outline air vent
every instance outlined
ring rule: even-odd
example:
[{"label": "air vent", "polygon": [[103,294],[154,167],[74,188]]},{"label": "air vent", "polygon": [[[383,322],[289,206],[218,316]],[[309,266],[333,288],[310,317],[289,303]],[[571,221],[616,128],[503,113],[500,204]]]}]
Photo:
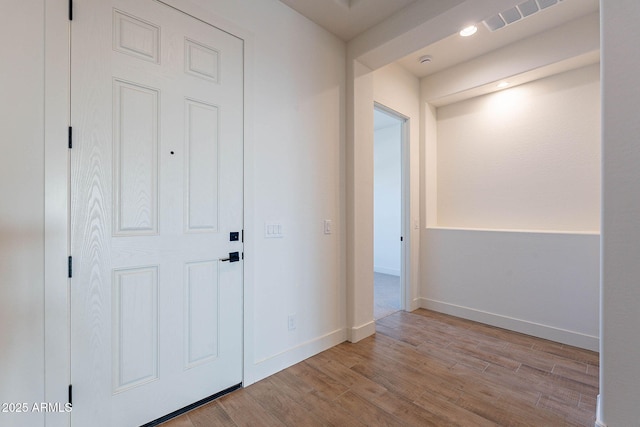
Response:
[{"label": "air vent", "polygon": [[507,25],[508,25],[521,19],[521,15],[519,11],[516,7],[507,10],[500,13],[500,14]]},{"label": "air vent", "polygon": [[537,0],[538,4],[539,4],[541,9],[545,9],[545,8],[549,7],[558,3],[558,0]]},{"label": "air vent", "polygon": [[493,16],[484,21],[485,26],[492,32],[504,27],[506,24],[500,15],[499,14],[494,16]]},{"label": "air vent", "polygon": [[540,10],[538,5],[535,0],[529,0],[525,2],[518,5],[518,8],[523,17],[526,17],[535,13],[539,11]]},{"label": "air vent", "polygon": [[527,0],[515,7],[506,10],[483,21],[485,26],[492,32],[532,15],[542,10],[559,3],[561,0]]}]

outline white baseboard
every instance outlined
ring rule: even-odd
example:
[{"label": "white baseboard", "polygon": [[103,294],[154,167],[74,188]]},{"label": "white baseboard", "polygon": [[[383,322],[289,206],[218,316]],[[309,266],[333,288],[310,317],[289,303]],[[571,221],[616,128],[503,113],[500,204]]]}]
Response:
[{"label": "white baseboard", "polygon": [[247,386],[276,373],[345,341],[347,337],[347,331],[344,329],[339,329],[288,349],[280,353],[257,361],[245,371],[243,385]]},{"label": "white baseboard", "polygon": [[379,273],[395,276],[399,276],[402,274],[401,273],[400,269],[393,269],[384,267],[374,266],[374,272]]},{"label": "white baseboard", "polygon": [[599,351],[599,337],[589,335],[515,318],[439,301],[424,298],[420,298],[420,307],[447,314],[518,332],[561,343],[594,351]]},{"label": "white baseboard", "polygon": [[357,327],[352,327],[349,331],[348,337],[348,341],[355,343],[374,334],[375,334],[375,321],[373,320],[369,322]]},{"label": "white baseboard", "polygon": [[595,427],[608,427],[601,420],[601,401],[600,394],[598,394],[597,397],[596,414],[596,418]]}]

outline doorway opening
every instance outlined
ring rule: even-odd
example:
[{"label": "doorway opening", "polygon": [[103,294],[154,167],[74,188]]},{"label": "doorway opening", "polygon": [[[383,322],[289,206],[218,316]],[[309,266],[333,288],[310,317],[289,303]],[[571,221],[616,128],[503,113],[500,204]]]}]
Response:
[{"label": "doorway opening", "polygon": [[374,107],[374,319],[377,320],[404,309],[404,276],[405,259],[404,252],[404,222],[404,155],[406,118],[388,108],[376,103]]}]

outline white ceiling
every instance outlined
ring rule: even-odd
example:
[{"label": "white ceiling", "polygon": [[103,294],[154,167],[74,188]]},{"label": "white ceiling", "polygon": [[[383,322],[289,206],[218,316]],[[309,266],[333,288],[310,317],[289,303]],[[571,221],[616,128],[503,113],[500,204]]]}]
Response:
[{"label": "white ceiling", "polygon": [[[599,0],[563,0],[558,3],[496,31],[491,33],[482,23],[478,23],[478,31],[473,37],[463,38],[455,34],[430,45],[398,61],[399,64],[418,77],[424,77],[541,32],[596,11],[599,7]],[[347,41],[371,27],[376,25],[403,8],[415,1],[428,1],[426,0],[280,0],[329,31]],[[434,59],[428,64],[420,64],[418,58],[428,54]]]},{"label": "white ceiling", "polygon": [[345,41],[349,41],[357,35],[381,22],[399,10],[414,2],[416,0],[279,0]]},{"label": "white ceiling", "polygon": [[[599,9],[599,0],[564,0],[555,5],[542,10],[494,32],[489,31],[482,23],[477,24],[478,29],[477,33],[470,37],[461,37],[457,33],[430,45],[396,62],[418,77],[424,77],[482,55],[499,48],[558,26],[570,21],[594,12]],[[431,63],[421,65],[418,59],[424,55],[431,55],[433,59]]]}]

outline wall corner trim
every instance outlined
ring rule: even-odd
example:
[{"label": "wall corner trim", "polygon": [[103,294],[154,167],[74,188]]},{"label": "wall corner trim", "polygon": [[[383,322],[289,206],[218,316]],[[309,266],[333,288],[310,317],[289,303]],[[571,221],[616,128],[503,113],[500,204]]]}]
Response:
[{"label": "wall corner trim", "polygon": [[362,325],[350,328],[349,331],[348,342],[355,343],[363,339],[375,334],[375,321],[373,320]]},{"label": "wall corner trim", "polygon": [[596,412],[596,418],[595,427],[608,427],[605,423],[601,421],[601,403],[602,403],[600,394],[597,395]]}]

